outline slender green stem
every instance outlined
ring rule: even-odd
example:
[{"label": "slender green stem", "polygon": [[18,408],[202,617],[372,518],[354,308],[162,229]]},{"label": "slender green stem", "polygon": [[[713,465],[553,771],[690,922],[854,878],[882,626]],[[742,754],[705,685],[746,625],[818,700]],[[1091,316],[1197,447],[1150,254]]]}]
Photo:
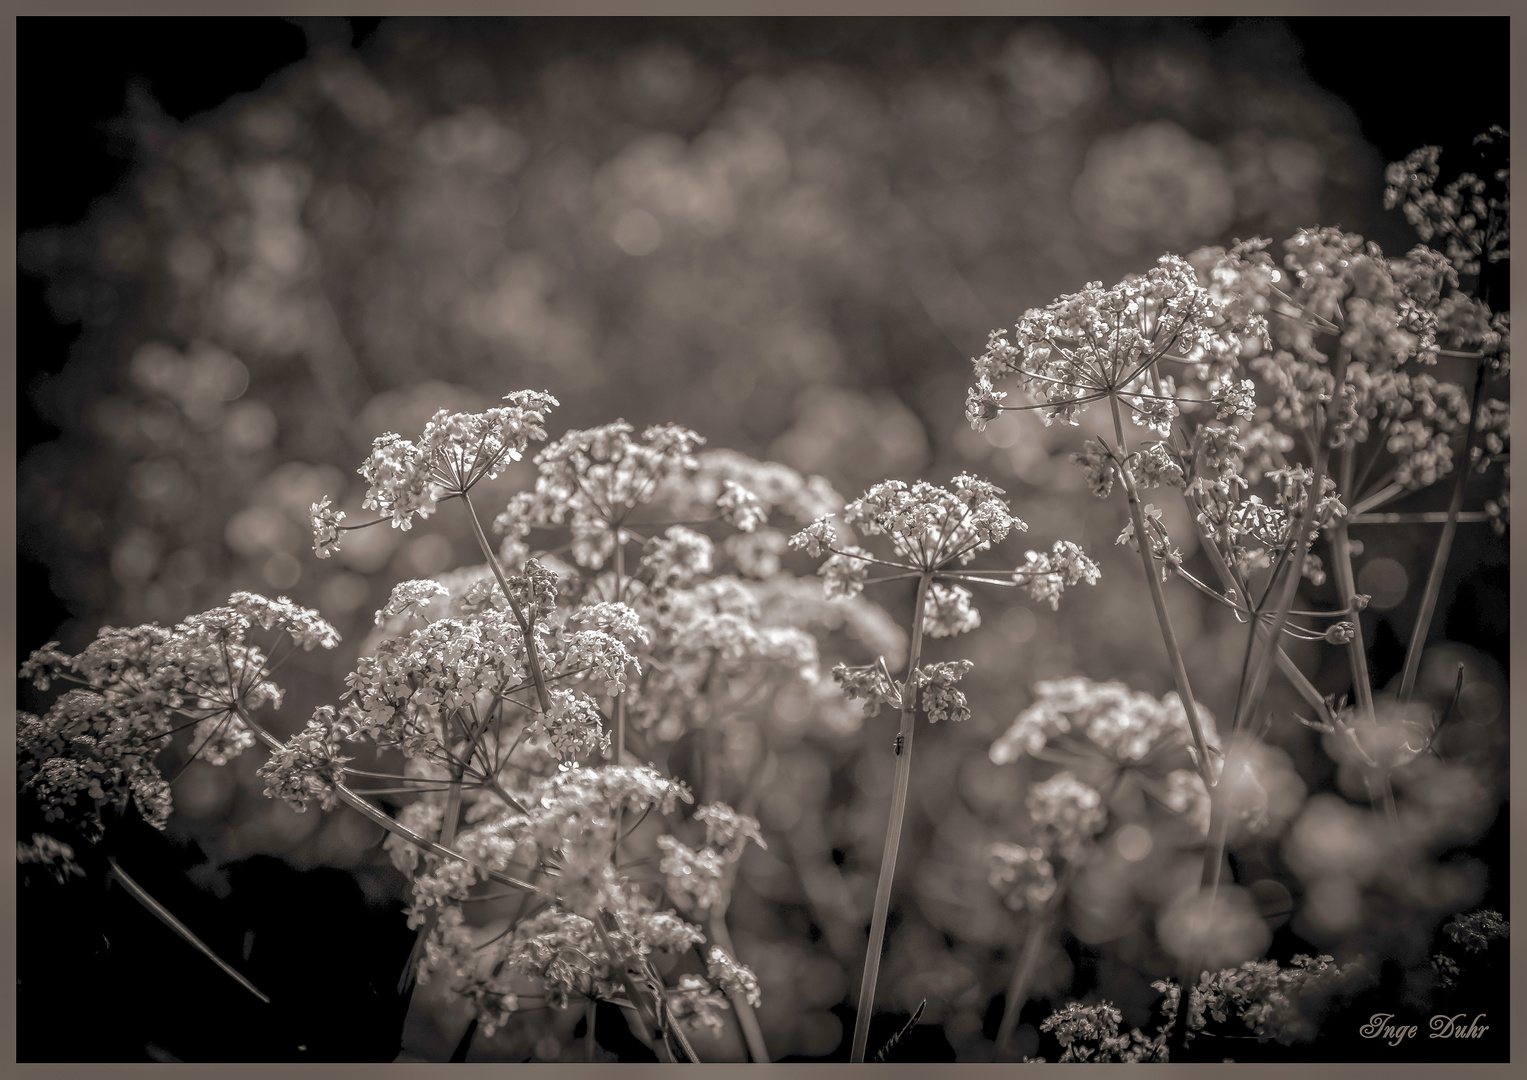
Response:
[{"label": "slender green stem", "polygon": [[549,714],[551,707],[551,699],[541,667],[532,625],[511,590],[496,554],[489,544],[469,495],[464,490],[460,494],[467,511],[477,540],[486,560],[507,600],[519,626],[526,648],[527,662],[542,711]]},{"label": "slender green stem", "polygon": [[[744,994],[728,992],[728,996],[732,1003],[751,1060],[756,1063],[767,1063],[771,1060],[758,1019]],[[710,916],[709,925],[711,940],[735,961],[737,956],[726,922],[724,912],[715,912]]]},{"label": "slender green stem", "polygon": [[597,1061],[596,1039],[597,999],[591,996],[587,1000],[585,1010],[586,1025],[585,1044],[585,1062],[593,1062]]},{"label": "slender green stem", "polygon": [[1455,465],[1454,485],[1447,516],[1434,556],[1420,606],[1408,646],[1399,691],[1399,698],[1403,703],[1411,699],[1419,669],[1420,660],[1441,590],[1445,570],[1463,502],[1468,475],[1472,470],[1471,458],[1478,408],[1487,367],[1481,362],[1477,367],[1469,412],[1468,424],[1461,456]]},{"label": "slender green stem", "polygon": [[885,933],[900,837],[908,795],[915,728],[915,679],[920,659],[925,608],[933,574],[925,572],[921,575],[913,614],[912,635],[907,679],[902,692],[903,703],[899,726],[900,750],[897,756],[890,815],[879,874],[868,945],[858,1001],[858,1006],[850,1060],[852,1064],[864,1062]]},{"label": "slender green stem", "polygon": [[1142,557],[1146,581],[1171,666],[1175,684],[1189,724],[1196,751],[1195,764],[1206,785],[1212,787],[1213,781],[1207,746],[1182,655],[1169,615],[1152,551],[1152,540],[1146,528],[1143,511],[1133,477],[1124,460],[1126,446],[1117,396],[1110,395],[1109,400],[1119,446],[1118,472],[1128,499],[1138,547]]}]

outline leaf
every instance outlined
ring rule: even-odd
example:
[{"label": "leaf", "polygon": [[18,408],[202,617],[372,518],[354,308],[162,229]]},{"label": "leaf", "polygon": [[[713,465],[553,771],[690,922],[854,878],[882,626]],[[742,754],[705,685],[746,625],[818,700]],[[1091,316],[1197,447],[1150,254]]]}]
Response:
[{"label": "leaf", "polygon": [[875,1055],[874,1062],[885,1062],[890,1052],[911,1030],[917,1023],[924,1011],[927,1003],[926,999],[922,999],[910,1018],[907,1022]]}]

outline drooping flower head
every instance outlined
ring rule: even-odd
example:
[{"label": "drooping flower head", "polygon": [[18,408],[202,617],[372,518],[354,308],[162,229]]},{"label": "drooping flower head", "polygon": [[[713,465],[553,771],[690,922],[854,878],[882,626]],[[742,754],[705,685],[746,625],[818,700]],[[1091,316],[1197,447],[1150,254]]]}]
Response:
[{"label": "drooping flower head", "polygon": [[[127,629],[105,627],[81,654],[71,657],[52,644],[32,654],[20,673],[43,691],[60,679],[81,685],[62,695],[42,717],[23,714],[18,719],[18,770],[21,789],[31,791],[43,804],[48,821],[77,816],[90,831],[101,828],[103,809],[135,803],[150,824],[163,828],[171,811],[170,790],[155,762],[173,732],[190,727],[190,754],[223,765],[255,742],[239,713],[281,703],[282,689],[270,679],[273,652],[336,646],[340,635],[316,613],[282,597],[275,600],[239,591],[225,605],[190,617],[170,629],[151,624]],[[250,638],[258,629],[281,634],[263,648]]]}]

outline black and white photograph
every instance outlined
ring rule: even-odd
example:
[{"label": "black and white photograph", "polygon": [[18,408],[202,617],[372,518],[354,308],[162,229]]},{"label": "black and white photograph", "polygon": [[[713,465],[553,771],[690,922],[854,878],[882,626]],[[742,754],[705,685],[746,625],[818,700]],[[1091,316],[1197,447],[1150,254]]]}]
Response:
[{"label": "black and white photograph", "polygon": [[15,1040],[18,1063],[988,1063],[1502,1063],[1510,1061],[1510,19],[1503,15],[1263,17],[839,15],[816,16],[17,16]]}]

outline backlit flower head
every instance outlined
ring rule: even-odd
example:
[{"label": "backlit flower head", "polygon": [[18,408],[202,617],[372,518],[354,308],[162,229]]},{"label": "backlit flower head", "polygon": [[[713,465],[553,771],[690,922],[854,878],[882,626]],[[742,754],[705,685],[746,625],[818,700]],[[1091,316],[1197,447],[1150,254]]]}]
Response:
[{"label": "backlit flower head", "polygon": [[674,424],[654,425],[635,438],[633,426],[623,420],[595,428],[570,431],[544,448],[535,458],[538,473],[534,490],[516,495],[494,525],[512,539],[523,539],[532,529],[566,525],[574,535],[573,554],[580,567],[600,568],[614,551],[616,527],[634,507],[654,501],[663,486],[699,468],[694,453],[704,440],[694,432]]},{"label": "backlit flower head", "polygon": [[[417,442],[390,432],[375,439],[371,455],[358,471],[368,486],[362,505],[388,517],[395,528],[410,529],[414,516],[425,518],[433,514],[438,500],[448,494],[467,491],[482,479],[496,478],[505,463],[520,459],[530,441],[546,439],[545,416],[558,402],[550,394],[519,390],[505,397],[511,404],[477,413],[452,413],[442,408],[427,424]],[[327,534],[329,523],[315,510],[315,531]],[[332,550],[332,545],[315,541],[316,548]]]},{"label": "backlit flower head", "polygon": [[[967,417],[978,429],[1001,411],[1040,407],[1047,425],[1057,420],[1073,425],[1085,405],[1113,393],[1126,403],[1136,422],[1166,435],[1178,410],[1175,375],[1159,370],[1162,363],[1171,364],[1178,377],[1192,374],[1207,384],[1222,385],[1239,360],[1244,339],[1265,334],[1261,315],[1223,302],[1201,283],[1192,265],[1180,257],[1168,255],[1147,272],[1105,290],[1100,281],[1025,314],[1011,334],[992,332],[985,353],[973,361],[976,382],[967,399]],[[1037,403],[1033,406],[1005,406],[1005,392],[995,389],[1010,378]]]}]

